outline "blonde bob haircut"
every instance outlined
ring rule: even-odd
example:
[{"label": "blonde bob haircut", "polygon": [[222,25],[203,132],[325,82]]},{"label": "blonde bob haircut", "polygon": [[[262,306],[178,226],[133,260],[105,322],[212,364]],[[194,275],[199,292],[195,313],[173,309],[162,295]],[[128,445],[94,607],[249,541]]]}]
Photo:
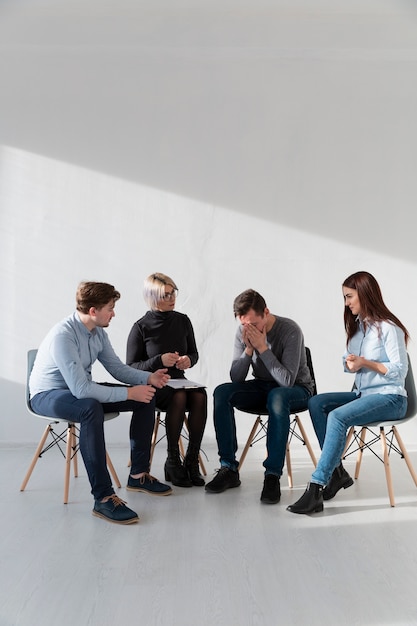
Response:
[{"label": "blonde bob haircut", "polygon": [[162,273],[158,272],[152,274],[145,279],[143,290],[143,297],[150,310],[157,310],[158,302],[163,299],[165,292],[165,286],[168,285],[178,291],[178,289],[174,281],[168,276]]}]

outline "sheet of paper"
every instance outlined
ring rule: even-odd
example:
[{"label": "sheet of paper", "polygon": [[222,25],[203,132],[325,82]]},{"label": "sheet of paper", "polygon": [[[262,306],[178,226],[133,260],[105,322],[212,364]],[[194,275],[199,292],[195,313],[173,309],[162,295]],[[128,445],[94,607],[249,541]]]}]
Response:
[{"label": "sheet of paper", "polygon": [[202,388],[206,386],[197,382],[188,380],[186,379],[170,379],[168,383],[167,382],[167,386],[177,389],[186,388],[184,389],[193,388]]}]

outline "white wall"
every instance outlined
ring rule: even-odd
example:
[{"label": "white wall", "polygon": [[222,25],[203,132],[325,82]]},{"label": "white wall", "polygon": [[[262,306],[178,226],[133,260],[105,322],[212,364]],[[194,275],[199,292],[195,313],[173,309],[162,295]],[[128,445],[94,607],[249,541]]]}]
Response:
[{"label": "white wall", "polygon": [[[133,322],[146,311],[141,293],[143,279],[154,270],[170,274],[181,288],[177,306],[193,320],[201,357],[189,376],[206,382],[210,396],[215,385],[228,379],[235,323],[232,312],[233,296],[249,286],[261,291],[273,312],[294,318],[303,327],[306,343],[312,348],[319,391],[351,388],[351,378],[341,372],[340,357],[344,349],[342,279],[361,268],[372,272],[380,282],[387,303],[417,337],[415,282],[417,255],[412,225],[416,197],[417,23],[414,4],[406,2],[315,2],[219,1],[187,3],[174,0],[164,2],[24,0],[0,4],[0,245],[3,324],[0,328],[0,385],[2,404],[0,442],[36,441],[41,429],[23,407],[26,349],[37,346],[52,324],[73,311],[75,288],[82,278],[112,282],[122,293],[109,333],[117,352],[124,358],[127,335]],[[127,442],[128,416],[108,424],[108,439]],[[410,442],[416,441],[414,424],[406,431]],[[210,415],[206,437],[214,436]],[[417,368],[414,340],[409,349]]]}]

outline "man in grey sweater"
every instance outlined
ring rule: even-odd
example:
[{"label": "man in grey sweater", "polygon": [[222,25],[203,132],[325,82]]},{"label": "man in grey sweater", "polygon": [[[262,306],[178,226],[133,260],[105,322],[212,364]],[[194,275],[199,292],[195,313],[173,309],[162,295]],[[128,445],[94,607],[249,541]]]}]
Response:
[{"label": "man in grey sweater", "polygon": [[[280,501],[280,483],[284,462],[291,414],[307,408],[308,400],[313,393],[314,385],[307,363],[303,334],[300,328],[293,320],[271,314],[263,297],[256,291],[248,289],[234,299],[234,314],[240,323],[235,336],[234,353],[230,373],[232,382],[219,385],[214,391],[214,423],[221,466],[215,477],[205,488],[208,493],[219,493],[240,485],[238,469],[236,427],[234,408],[241,410],[257,410],[268,413],[268,423],[266,443],[267,456],[263,464],[265,472],[261,501],[270,505]],[[254,378],[246,380],[250,366]]]}]

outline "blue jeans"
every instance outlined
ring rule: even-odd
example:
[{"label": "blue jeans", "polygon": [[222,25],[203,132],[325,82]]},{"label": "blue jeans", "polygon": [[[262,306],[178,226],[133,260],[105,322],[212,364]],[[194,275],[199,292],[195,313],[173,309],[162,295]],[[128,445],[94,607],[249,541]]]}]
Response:
[{"label": "blue jeans", "polygon": [[221,465],[235,470],[239,467],[236,458],[237,447],[236,426],[234,409],[267,411],[269,417],[266,440],[267,456],[263,464],[266,474],[274,474],[281,477],[284,463],[286,448],[289,432],[290,414],[306,409],[310,393],[305,387],[297,385],[289,388],[279,386],[274,382],[255,380],[227,383],[218,386],[214,391],[214,423]]},{"label": "blue jeans", "polygon": [[335,392],[316,395],[309,400],[308,406],[313,425],[319,441],[322,452],[317,466],[311,477],[311,482],[326,486],[335,468],[340,464],[346,441],[347,430],[352,426],[363,426],[376,422],[393,421],[404,418],[407,407],[407,397],[394,394],[374,394],[358,397],[354,392]]},{"label": "blue jeans", "polygon": [[80,424],[80,435],[79,440],[80,450],[91,486],[91,492],[95,499],[99,500],[114,493],[106,462],[106,455],[104,435],[104,413],[132,411],[130,428],[131,464],[131,473],[135,474],[149,471],[150,452],[151,440],[155,419],[155,403],[154,399],[149,404],[129,400],[112,403],[101,403],[93,398],[78,399],[72,395],[69,390],[52,390],[36,394],[31,400],[31,406],[34,412],[50,417],[60,417],[72,422]]}]

